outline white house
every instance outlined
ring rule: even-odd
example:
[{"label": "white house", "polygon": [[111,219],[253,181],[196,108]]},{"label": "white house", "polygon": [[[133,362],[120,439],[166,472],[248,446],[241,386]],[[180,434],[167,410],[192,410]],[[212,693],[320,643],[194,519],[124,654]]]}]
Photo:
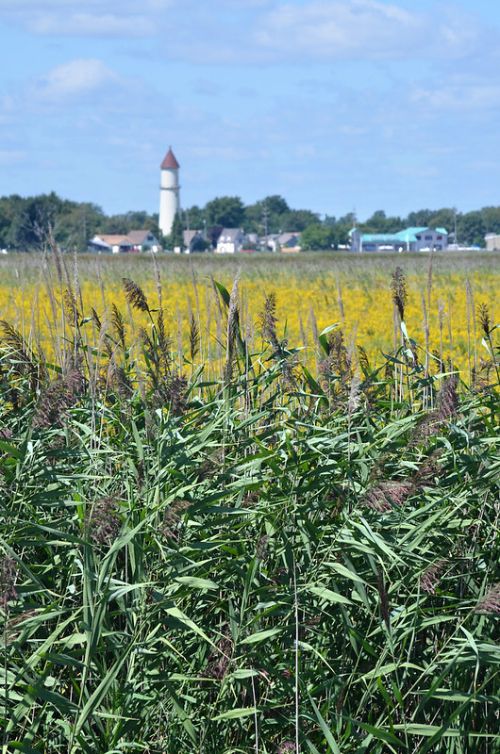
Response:
[{"label": "white house", "polygon": [[246,236],[242,229],[238,228],[224,228],[219,237],[215,251],[217,253],[239,253],[244,246]]},{"label": "white house", "polygon": [[88,250],[100,253],[128,253],[139,252],[149,250],[153,252],[159,251],[161,247],[158,240],[151,231],[144,229],[139,230],[131,230],[127,235],[111,234],[97,234],[88,242]]}]

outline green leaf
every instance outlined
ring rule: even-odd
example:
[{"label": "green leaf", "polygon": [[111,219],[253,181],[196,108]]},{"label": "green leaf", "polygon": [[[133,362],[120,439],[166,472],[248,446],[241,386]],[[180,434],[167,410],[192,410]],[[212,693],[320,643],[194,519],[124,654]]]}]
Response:
[{"label": "green leaf", "polygon": [[251,715],[255,715],[258,711],[256,707],[250,707],[246,708],[236,708],[232,710],[222,713],[212,718],[212,721],[216,721],[232,719],[236,719],[250,716]]},{"label": "green leaf", "polygon": [[308,586],[308,591],[324,600],[325,600],[331,603],[335,603],[348,605],[352,604],[351,600],[338,593],[331,590],[323,586]]},{"label": "green leaf", "polygon": [[219,589],[219,585],[209,579],[194,577],[185,576],[181,576],[173,579],[180,584],[190,587],[202,589]]},{"label": "green leaf", "polygon": [[244,644],[252,644],[257,643],[271,637],[281,633],[282,629],[278,628],[273,628],[254,633],[244,639],[239,643]]}]

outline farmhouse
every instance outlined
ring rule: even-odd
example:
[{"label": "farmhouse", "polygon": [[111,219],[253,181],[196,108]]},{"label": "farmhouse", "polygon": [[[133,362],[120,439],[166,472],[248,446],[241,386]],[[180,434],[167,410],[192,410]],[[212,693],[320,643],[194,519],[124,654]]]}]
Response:
[{"label": "farmhouse", "polygon": [[485,241],[487,251],[496,251],[500,250],[500,234],[490,233],[485,236]]},{"label": "farmhouse", "polygon": [[88,242],[88,250],[93,252],[104,253],[124,253],[139,252],[149,250],[155,252],[159,251],[161,247],[159,242],[152,232],[146,229],[132,230],[126,235],[112,234],[97,234]]},{"label": "farmhouse", "polygon": [[445,228],[410,227],[396,233],[387,233],[381,234],[363,233],[355,228],[350,232],[351,242],[351,250],[357,252],[396,251],[400,252],[407,251],[442,250],[448,248],[448,234]]},{"label": "farmhouse", "polygon": [[219,237],[215,251],[217,253],[236,253],[241,251],[244,245],[246,237],[242,229],[238,228],[224,228]]}]

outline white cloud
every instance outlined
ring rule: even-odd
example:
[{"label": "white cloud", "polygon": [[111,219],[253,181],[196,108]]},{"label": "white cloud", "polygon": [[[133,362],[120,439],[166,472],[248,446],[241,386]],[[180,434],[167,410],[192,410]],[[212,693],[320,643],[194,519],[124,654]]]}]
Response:
[{"label": "white cloud", "polygon": [[403,52],[411,38],[424,29],[422,16],[404,10],[395,5],[387,5],[375,0],[350,0],[343,2],[332,2],[313,2],[303,6],[284,4],[267,14],[260,22],[260,27],[255,34],[255,41],[260,46],[276,53],[288,52],[292,57],[298,53],[305,53],[314,57],[345,57],[362,51],[366,54],[384,57]]},{"label": "white cloud", "polygon": [[414,89],[411,95],[412,102],[417,104],[421,107],[428,107],[434,110],[451,111],[468,111],[482,113],[500,107],[500,83],[490,82],[473,82],[464,80],[447,83],[439,86],[419,87]]},{"label": "white cloud", "polygon": [[268,52],[270,58],[284,57],[290,60],[297,58],[336,59],[340,58],[369,59],[408,58],[420,57],[427,54],[432,58],[453,54],[462,55],[469,51],[478,36],[476,27],[437,9],[431,14],[419,10],[409,11],[394,3],[385,3],[378,0],[314,0],[301,6],[287,1],[262,16],[254,33],[254,41],[257,47]]},{"label": "white cloud", "polygon": [[74,13],[66,16],[58,14],[51,14],[37,15],[30,20],[29,27],[33,33],[45,35],[92,36],[117,36],[132,37],[149,36],[153,34],[155,27],[153,21],[143,16],[126,16],[111,14]]},{"label": "white cloud", "polygon": [[87,59],[75,59],[51,69],[38,83],[36,94],[37,98],[43,101],[56,102],[66,98],[87,93],[100,88],[107,84],[119,82],[118,76],[101,61],[93,58]]}]

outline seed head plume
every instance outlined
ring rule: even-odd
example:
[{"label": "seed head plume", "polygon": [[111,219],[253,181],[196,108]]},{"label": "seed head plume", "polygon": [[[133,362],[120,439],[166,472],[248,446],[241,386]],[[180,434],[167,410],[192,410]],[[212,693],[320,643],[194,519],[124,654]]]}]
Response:
[{"label": "seed head plume", "polygon": [[279,342],[276,330],[277,321],[276,312],[276,296],[274,292],[272,292],[265,296],[264,309],[260,316],[260,320],[263,337],[270,342],[275,349],[279,349]]},{"label": "seed head plume", "polygon": [[393,301],[398,311],[401,322],[404,320],[405,308],[407,297],[406,279],[402,268],[398,266],[392,275],[392,281],[391,286],[393,297]]},{"label": "seed head plume", "polygon": [[158,349],[161,363],[164,375],[167,376],[170,374],[171,366],[171,341],[168,336],[165,323],[163,310],[160,310],[157,317],[157,327]]},{"label": "seed head plume", "polygon": [[498,583],[493,585],[486,593],[483,598],[479,601],[474,609],[474,613],[491,613],[495,615],[500,615],[500,580]]},{"label": "seed head plume", "polygon": [[222,680],[225,676],[229,667],[233,650],[233,643],[230,637],[229,633],[226,628],[226,631],[222,639],[217,643],[217,651],[214,650],[210,655],[208,659],[208,663],[206,671],[206,675],[217,680]]},{"label": "seed head plume", "polygon": [[390,613],[389,598],[384,579],[383,573],[381,569],[377,569],[377,590],[379,595],[381,616],[388,630],[390,630]]},{"label": "seed head plume", "polygon": [[444,381],[438,396],[438,416],[441,421],[448,420],[456,414],[458,405],[458,398],[457,391],[458,379],[456,374],[452,374]]},{"label": "seed head plume", "polygon": [[8,602],[17,599],[18,595],[16,588],[17,569],[15,560],[9,557],[5,557],[0,560],[0,604],[4,610],[6,610]]},{"label": "seed head plume", "polygon": [[481,327],[486,338],[490,337],[491,327],[491,323],[488,305],[484,303],[481,303],[478,308],[478,314]]},{"label": "seed head plume", "polygon": [[133,395],[133,387],[125,369],[116,363],[116,359],[112,357],[109,362],[108,375],[108,380],[112,387],[121,398],[128,399]]},{"label": "seed head plume", "polygon": [[108,496],[97,500],[87,518],[86,524],[89,537],[95,544],[102,545],[111,545],[116,539],[121,527],[118,502],[112,497]]},{"label": "seed head plume", "polygon": [[433,564],[425,570],[420,579],[420,586],[421,590],[429,594],[433,595],[436,593],[436,589],[439,584],[442,574],[448,564],[448,560],[442,559]]},{"label": "seed head plume", "polygon": [[481,613],[500,614],[500,581],[491,587],[483,598],[479,601],[474,610],[474,612]]},{"label": "seed head plume", "polygon": [[191,503],[183,498],[175,501],[164,511],[163,522],[161,529],[163,536],[167,539],[178,541],[180,534],[180,526],[183,514],[190,508]]},{"label": "seed head plume", "polygon": [[132,307],[140,311],[150,313],[150,309],[145,294],[138,284],[128,278],[122,278],[127,300]]},{"label": "seed head plume", "polygon": [[116,335],[124,351],[125,349],[125,325],[124,320],[122,315],[115,304],[113,302],[112,307],[112,313],[111,318],[113,327]]},{"label": "seed head plume", "polygon": [[238,295],[239,277],[236,275],[233,285],[230,296],[228,311],[227,330],[227,338],[226,361],[224,372],[225,383],[229,384],[232,380],[237,341],[239,333],[239,323],[240,321],[238,303]]},{"label": "seed head plume", "polygon": [[192,362],[193,362],[199,352],[200,338],[199,328],[193,313],[191,313],[190,324],[189,338],[190,348],[190,358]]},{"label": "seed head plume", "polygon": [[411,480],[403,480],[401,481],[383,481],[379,483],[368,492],[363,501],[364,505],[378,512],[383,513],[392,510],[395,506],[399,507],[403,505],[414,490],[414,486]]},{"label": "seed head plume", "polygon": [[91,314],[92,320],[94,323],[96,327],[99,332],[102,330],[102,323],[96,310],[92,307],[91,310]]},{"label": "seed head plume", "polygon": [[13,352],[17,360],[28,367],[33,365],[33,357],[29,348],[20,334],[11,324],[4,320],[0,320],[1,337],[1,341],[7,345]]},{"label": "seed head plume", "polygon": [[77,326],[80,319],[80,315],[77,304],[75,295],[71,288],[66,288],[63,293],[63,306],[65,315],[68,322],[71,326]]}]

